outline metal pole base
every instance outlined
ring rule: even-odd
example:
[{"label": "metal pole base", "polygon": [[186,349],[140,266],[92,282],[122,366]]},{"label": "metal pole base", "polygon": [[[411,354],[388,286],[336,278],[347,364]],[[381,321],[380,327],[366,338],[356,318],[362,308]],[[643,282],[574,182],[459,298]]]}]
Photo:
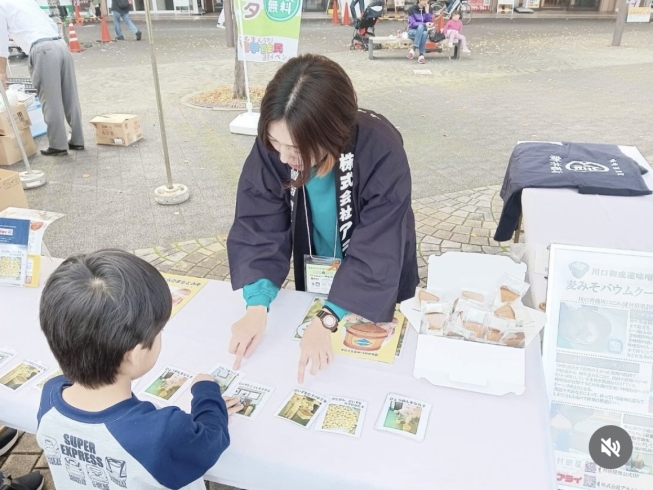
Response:
[{"label": "metal pole base", "polygon": [[44,172],[39,170],[32,170],[28,171],[24,171],[19,173],[19,177],[21,181],[24,190],[40,187],[47,183],[47,179]]},{"label": "metal pole base", "polygon": [[189,199],[190,195],[188,188],[182,184],[173,184],[172,188],[170,188],[166,185],[161,186],[154,190],[155,199],[158,204],[167,205],[181,204]]}]

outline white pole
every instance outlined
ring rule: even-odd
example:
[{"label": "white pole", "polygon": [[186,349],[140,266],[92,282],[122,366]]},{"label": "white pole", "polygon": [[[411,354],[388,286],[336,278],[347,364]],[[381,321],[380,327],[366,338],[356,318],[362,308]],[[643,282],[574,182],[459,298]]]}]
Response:
[{"label": "white pole", "polygon": [[240,40],[240,44],[241,52],[243,56],[243,60],[247,101],[246,105],[248,113],[251,113],[253,109],[253,106],[251,102],[249,86],[248,73],[247,62],[244,44],[244,30],[243,23],[242,10],[241,5],[239,0],[235,0],[234,4],[238,5],[237,6],[237,17],[238,31]]}]

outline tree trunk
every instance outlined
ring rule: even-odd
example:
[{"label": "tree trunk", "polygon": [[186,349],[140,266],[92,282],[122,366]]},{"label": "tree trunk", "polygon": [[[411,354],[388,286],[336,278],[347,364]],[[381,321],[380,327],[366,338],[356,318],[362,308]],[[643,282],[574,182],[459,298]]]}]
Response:
[{"label": "tree trunk", "polygon": [[224,0],[223,4],[223,8],[225,16],[226,42],[228,48],[232,48],[235,46],[234,39],[234,22],[232,0]]},{"label": "tree trunk", "polygon": [[612,41],[612,46],[620,46],[622,38],[623,31],[625,26],[628,13],[629,5],[629,0],[622,0],[619,6],[619,9]]},{"label": "tree trunk", "polygon": [[[233,28],[233,39],[236,47],[235,52],[235,59],[234,82],[232,99],[246,99],[246,92],[244,68],[244,62],[238,60],[238,25],[235,21],[235,14],[234,9],[231,9],[231,16]],[[232,0],[228,1],[233,5]]]}]

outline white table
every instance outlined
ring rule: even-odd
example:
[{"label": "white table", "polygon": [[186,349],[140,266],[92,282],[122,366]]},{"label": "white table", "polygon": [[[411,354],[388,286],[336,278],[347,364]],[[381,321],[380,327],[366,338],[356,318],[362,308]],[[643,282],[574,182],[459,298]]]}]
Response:
[{"label": "white table", "polygon": [[[207,475],[208,479],[250,490],[297,489],[326,490],[397,489],[486,490],[552,490],[556,488],[553,454],[548,425],[548,409],[539,345],[534,342],[527,353],[527,388],[524,395],[497,397],[436,387],[411,375],[416,345],[416,333],[409,327],[402,358],[392,366],[338,357],[335,364],[315,378],[308,376],[305,387],[320,394],[353,397],[368,401],[368,413],[360,439],[303,429],[273,415],[295,385],[298,360],[298,344],[290,339],[309,305],[311,295],[283,290],[273,305],[267,334],[254,356],[242,365],[249,379],[277,387],[270,400],[256,420],[235,418],[230,425],[232,445]],[[154,372],[169,363],[195,372],[207,371],[217,362],[231,363],[233,359],[226,351],[231,325],[245,311],[240,292],[232,292],[228,283],[211,281],[198,294],[165,328],[162,353]],[[38,303],[41,289],[1,288],[0,293],[0,345],[14,347],[20,358],[29,357],[53,367],[54,361],[38,326]],[[433,404],[425,440],[418,442],[375,430],[373,426],[388,392],[395,392],[427,401]],[[31,385],[16,393],[0,389],[0,423],[34,432],[40,392]],[[58,260],[44,258],[43,269],[46,275],[58,264]],[[177,402],[185,409],[189,409],[190,393],[186,391]],[[136,392],[150,379],[147,375],[136,388]]]},{"label": "white table", "polygon": [[[523,260],[528,264],[527,280],[531,285],[527,299],[528,305],[537,308],[540,303],[546,301],[546,281],[544,268],[548,265],[548,253],[547,248],[551,243],[568,244],[641,251],[653,251],[653,195],[630,197],[579,194],[576,189],[543,189],[529,188],[522,191],[522,222],[526,247],[526,255]],[[653,169],[636,147],[628,146],[620,146],[622,152],[634,159],[650,171],[642,177],[649,188],[653,190]]]}]

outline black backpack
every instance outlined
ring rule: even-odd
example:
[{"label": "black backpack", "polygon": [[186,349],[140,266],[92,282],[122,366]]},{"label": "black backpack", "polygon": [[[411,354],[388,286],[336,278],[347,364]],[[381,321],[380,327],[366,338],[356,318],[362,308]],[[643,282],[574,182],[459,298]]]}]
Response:
[{"label": "black backpack", "polygon": [[122,11],[127,11],[131,10],[131,6],[129,2],[129,0],[114,0],[116,9]]}]

